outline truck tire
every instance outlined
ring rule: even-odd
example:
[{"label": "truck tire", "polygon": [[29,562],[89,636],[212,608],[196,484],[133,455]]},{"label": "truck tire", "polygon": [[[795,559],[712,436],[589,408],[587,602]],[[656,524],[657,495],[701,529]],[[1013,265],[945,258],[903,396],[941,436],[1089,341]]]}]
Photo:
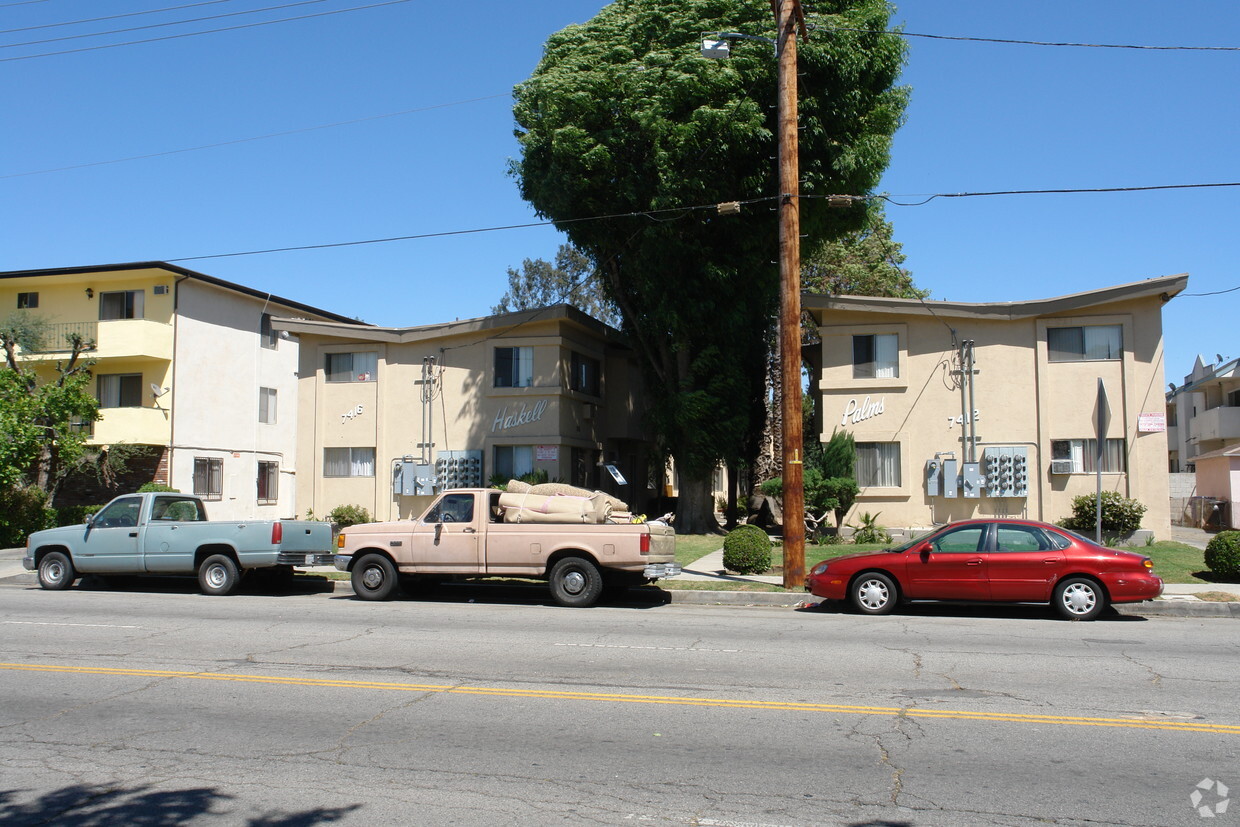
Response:
[{"label": "truck tire", "polygon": [[395,567],[387,557],[381,554],[371,553],[363,556],[354,566],[351,576],[351,584],[356,595],[363,600],[381,601],[390,599],[394,595],[400,584]]},{"label": "truck tire", "polygon": [[603,589],[603,578],[597,566],[590,561],[579,557],[567,557],[556,562],[551,571],[549,579],[553,598],[558,604],[568,607],[587,607],[595,605],[598,601]]},{"label": "truck tire", "polygon": [[41,559],[37,571],[39,585],[46,590],[64,590],[70,588],[77,576],[69,556],[61,552],[50,552]]},{"label": "truck tire", "polygon": [[206,558],[198,569],[198,579],[201,591],[208,595],[227,595],[233,592],[239,583],[240,577],[237,566],[231,557],[223,554],[216,554]]}]

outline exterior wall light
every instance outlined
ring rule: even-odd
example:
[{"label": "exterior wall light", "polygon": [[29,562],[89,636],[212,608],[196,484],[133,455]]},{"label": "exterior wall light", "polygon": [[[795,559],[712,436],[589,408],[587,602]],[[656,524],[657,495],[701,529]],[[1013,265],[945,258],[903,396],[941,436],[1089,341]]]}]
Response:
[{"label": "exterior wall light", "polygon": [[88,299],[92,299],[94,295],[93,289],[88,286],[85,290],[86,296]]}]

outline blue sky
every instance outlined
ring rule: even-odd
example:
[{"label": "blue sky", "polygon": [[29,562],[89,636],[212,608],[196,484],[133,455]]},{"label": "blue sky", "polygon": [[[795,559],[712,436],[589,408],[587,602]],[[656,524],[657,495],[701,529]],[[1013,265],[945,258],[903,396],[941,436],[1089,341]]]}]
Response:
[{"label": "blue sky", "polygon": [[[534,69],[547,35],[598,12],[598,0],[479,0],[465,4],[412,0],[351,12],[135,45],[23,59],[27,56],[370,5],[383,0],[327,0],[203,23],[23,46],[11,44],[275,6],[278,0],[219,0],[184,10],[0,34],[0,270],[174,259],[525,224],[537,220],[505,170],[516,151],[509,92]],[[1240,51],[1168,51],[1004,45],[911,37],[905,82],[913,97],[880,190],[910,204],[937,193],[1240,182]],[[921,206],[887,207],[916,283],[937,298],[959,301],[1006,301],[1049,297],[1187,271],[1190,295],[1240,287],[1233,251],[1240,187],[1134,193],[939,198]],[[382,325],[413,325],[485,315],[506,289],[506,270],[527,258],[552,258],[562,237],[543,227],[284,253],[184,260],[189,268]],[[1191,0],[1172,6],[1140,0],[913,0],[898,5],[892,20],[910,33],[1044,41],[1161,46],[1240,46],[1240,3]],[[1164,310],[1168,381],[1180,382],[1196,355],[1240,357],[1234,325],[1240,304],[1238,293],[1175,298]],[[193,0],[0,0],[0,30],[188,5]]]}]

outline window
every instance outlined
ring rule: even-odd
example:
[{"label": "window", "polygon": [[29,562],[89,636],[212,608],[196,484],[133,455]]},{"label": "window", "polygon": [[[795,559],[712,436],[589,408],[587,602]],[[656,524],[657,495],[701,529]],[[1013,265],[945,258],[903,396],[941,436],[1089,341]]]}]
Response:
[{"label": "window", "polygon": [[1016,525],[998,524],[996,528],[996,551],[1003,552],[1048,551],[1057,548],[1044,532],[1036,527]]},{"label": "window", "polygon": [[206,500],[220,500],[222,496],[222,459],[214,458],[196,458],[194,460],[194,494]]},{"label": "window", "polygon": [[577,353],[573,351],[571,359],[570,389],[594,396],[600,396],[601,380],[601,364],[599,360]]},{"label": "window", "polygon": [[100,294],[100,320],[137,319],[144,318],[144,291],[127,291],[105,292]]},{"label": "window", "polygon": [[350,448],[324,448],[324,477],[375,477],[375,447],[352,447]]},{"label": "window", "polygon": [[533,352],[531,347],[514,347],[510,348],[495,348],[495,372],[494,387],[528,387],[532,385],[533,373],[532,361]]},{"label": "window", "polygon": [[142,374],[104,374],[98,376],[98,392],[101,408],[141,407],[142,402]]},{"label": "window", "polygon": [[[1052,461],[1071,462],[1071,473],[1092,473],[1096,472],[1097,439],[1092,439],[1052,440]],[[1126,440],[1122,438],[1115,439],[1109,438],[1105,440],[1101,472],[1107,473],[1121,473],[1126,471]]]},{"label": "window", "polygon": [[39,307],[38,300],[39,294],[36,292],[19,292],[17,295],[17,309],[32,309]]},{"label": "window", "polygon": [[475,498],[473,494],[446,494],[427,515],[425,521],[427,523],[438,523],[443,522],[472,523],[474,518],[474,502]]},{"label": "window", "polygon": [[377,367],[377,352],[358,352],[356,353],[332,353],[326,354],[326,382],[371,382],[376,381]]},{"label": "window", "polygon": [[931,540],[931,545],[936,552],[945,553],[967,553],[972,554],[984,550],[983,544],[988,526],[984,525],[972,525],[946,531]]},{"label": "window", "polygon": [[267,461],[259,461],[257,479],[257,499],[259,504],[271,504],[276,502],[278,498],[278,482],[279,466],[277,462]]},{"label": "window", "polygon": [[898,334],[893,334],[853,335],[853,378],[898,378]]},{"label": "window", "polygon": [[1079,327],[1049,328],[1047,332],[1048,352],[1049,361],[1054,362],[1100,360],[1119,360],[1122,354],[1122,327],[1118,325],[1096,325]]},{"label": "window", "polygon": [[900,443],[856,442],[856,451],[855,479],[859,487],[899,487],[901,483],[900,462]]},{"label": "window", "polygon": [[534,467],[533,446],[496,445],[494,449],[493,474],[502,476],[505,480],[518,478],[533,471]]},{"label": "window", "polygon": [[276,416],[277,408],[277,393],[276,389],[271,388],[259,387],[259,422],[266,424],[275,424],[277,420]]},{"label": "window", "polygon": [[92,520],[92,526],[103,528],[114,527],[135,527],[138,523],[142,502],[141,497],[125,497],[112,502],[99,512]]},{"label": "window", "polygon": [[151,516],[152,520],[167,521],[204,521],[206,516],[196,500],[183,497],[157,497],[152,507]]},{"label": "window", "polygon": [[1234,390],[1226,394],[1226,407],[1240,407],[1240,390]]},{"label": "window", "polygon": [[260,346],[267,349],[276,349],[278,344],[278,337],[276,332],[272,326],[272,314],[262,313],[260,323]]}]

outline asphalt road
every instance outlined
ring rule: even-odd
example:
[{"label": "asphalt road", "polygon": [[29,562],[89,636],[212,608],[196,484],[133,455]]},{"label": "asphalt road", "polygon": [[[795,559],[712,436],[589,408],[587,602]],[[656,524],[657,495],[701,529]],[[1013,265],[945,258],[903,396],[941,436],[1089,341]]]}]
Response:
[{"label": "asphalt road", "polygon": [[[485,591],[434,602],[363,603],[344,593],[197,595],[191,584],[53,593],[10,582],[0,585],[0,823],[112,825],[651,824],[750,825],[1201,824],[1189,795],[1209,778],[1196,806],[1218,807],[1218,780],[1240,793],[1240,652],[1232,620],[1114,617],[1091,624],[1056,621],[1043,609],[937,607],[880,619],[822,611],[670,605],[573,610],[547,605],[539,591],[495,600]],[[1240,823],[1240,803],[1208,824]]]}]

